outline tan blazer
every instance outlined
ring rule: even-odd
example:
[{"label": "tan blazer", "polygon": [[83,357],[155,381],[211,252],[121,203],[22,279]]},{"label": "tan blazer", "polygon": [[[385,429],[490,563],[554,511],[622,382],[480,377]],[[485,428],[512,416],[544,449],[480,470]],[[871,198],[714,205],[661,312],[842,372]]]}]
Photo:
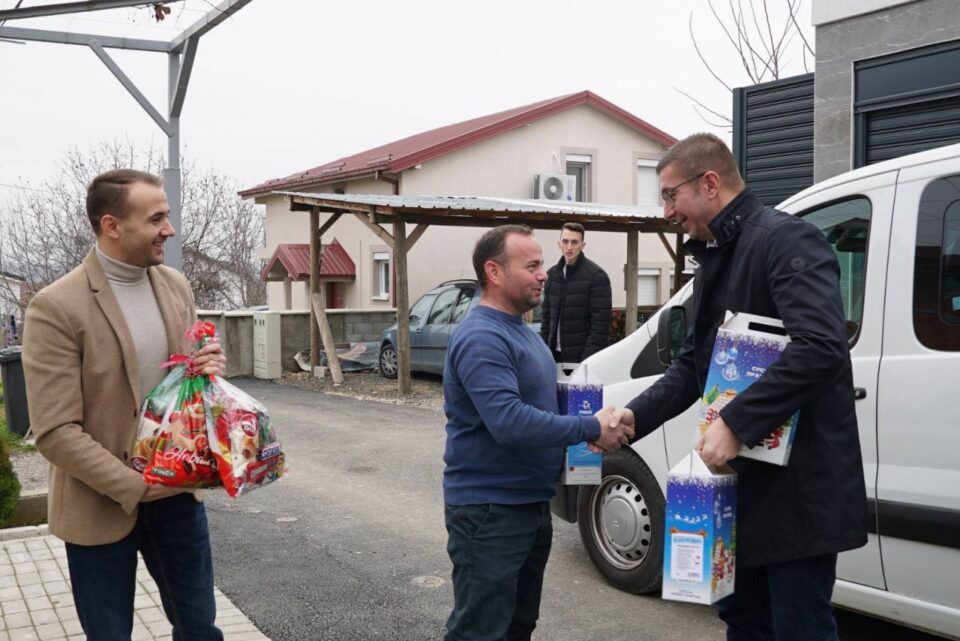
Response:
[{"label": "tan blazer", "polygon": [[[147,488],[140,474],[131,468],[131,449],[134,443],[141,403],[138,362],[133,340],[121,310],[93,249],[78,267],[38,293],[25,312],[22,362],[25,374],[30,420],[39,451],[50,463],[48,514],[50,532],[67,542],[85,546],[117,542],[131,531],[137,519],[137,507]],[[170,268],[158,266],[147,269],[163,318],[170,354],[182,352],[182,335],[197,318],[193,294],[183,274]]]}]

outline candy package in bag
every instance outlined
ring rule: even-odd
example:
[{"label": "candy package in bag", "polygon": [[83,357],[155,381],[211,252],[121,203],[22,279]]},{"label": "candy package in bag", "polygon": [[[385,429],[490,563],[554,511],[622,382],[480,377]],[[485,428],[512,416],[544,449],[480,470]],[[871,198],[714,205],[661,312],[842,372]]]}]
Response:
[{"label": "candy package in bag", "polygon": [[213,444],[212,453],[216,461],[223,486],[230,496],[237,496],[280,478],[285,472],[285,457],[265,407],[246,393],[218,377],[208,385],[203,394],[209,439]]},{"label": "candy package in bag", "polygon": [[[203,398],[203,392],[210,383],[210,378],[192,370],[190,356],[176,355],[161,367],[173,367],[162,383],[148,394],[142,407],[137,439],[133,453],[133,466],[144,473],[146,483],[175,487],[206,488],[221,484],[215,460],[210,449]],[[210,323],[198,322],[187,333],[188,340],[198,349],[215,338],[215,326]]]}]

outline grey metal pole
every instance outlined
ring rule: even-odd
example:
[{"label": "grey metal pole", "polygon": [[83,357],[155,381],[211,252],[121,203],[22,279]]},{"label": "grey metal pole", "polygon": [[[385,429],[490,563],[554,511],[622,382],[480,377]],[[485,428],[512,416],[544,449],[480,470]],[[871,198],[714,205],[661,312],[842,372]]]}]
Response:
[{"label": "grey metal pole", "polygon": [[175,99],[180,70],[180,55],[176,53],[168,53],[168,108],[170,112],[168,121],[170,129],[168,133],[168,142],[167,165],[163,173],[164,185],[170,208],[170,221],[177,233],[175,237],[167,240],[165,250],[165,263],[172,268],[183,271],[182,246],[182,228],[181,207],[182,201],[181,186],[179,113],[175,118],[173,112],[173,104]]}]

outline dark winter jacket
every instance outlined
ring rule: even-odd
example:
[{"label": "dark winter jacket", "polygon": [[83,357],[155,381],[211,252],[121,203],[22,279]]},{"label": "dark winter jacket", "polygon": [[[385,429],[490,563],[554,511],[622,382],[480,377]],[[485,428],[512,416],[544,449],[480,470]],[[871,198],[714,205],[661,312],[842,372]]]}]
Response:
[{"label": "dark winter jacket", "polygon": [[701,264],[694,278],[694,319],[679,357],[655,385],[628,404],[637,419],[637,438],[647,434],[686,409],[702,395],[717,330],[727,310],[782,319],[791,340],[777,362],[719,413],[743,444],[753,446],[799,409],[799,423],[787,467],[737,457],[730,464],[738,473],[737,566],[744,567],[771,564],[858,548],[867,542],[867,504],[854,401],[854,387],[836,255],[820,231],[808,222],[763,205],[750,191],[742,192],[709,224],[718,246],[708,248],[704,242],[690,241],[685,245]]},{"label": "dark winter jacket", "polygon": [[612,310],[610,279],[602,268],[581,253],[576,262],[568,267],[564,278],[564,258],[548,270],[543,294],[541,335],[552,352],[556,351],[558,324],[561,332],[561,357],[559,362],[579,362],[607,346]]}]

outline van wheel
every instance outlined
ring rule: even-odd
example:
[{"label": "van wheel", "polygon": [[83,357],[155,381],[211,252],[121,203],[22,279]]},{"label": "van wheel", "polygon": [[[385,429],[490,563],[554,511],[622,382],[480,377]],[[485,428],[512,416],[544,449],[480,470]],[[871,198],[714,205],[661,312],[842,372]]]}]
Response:
[{"label": "van wheel", "polygon": [[603,477],[600,486],[581,486],[578,501],[578,523],[582,541],[592,561],[611,585],[623,590],[640,594],[660,590],[663,550],[664,496],[656,479],[642,459],[631,450],[625,449],[604,457],[602,471]]},{"label": "van wheel", "polygon": [[384,343],[381,348],[379,359],[379,369],[380,373],[384,378],[391,379],[396,379],[398,374],[398,362],[397,353],[392,345],[388,343]]}]

